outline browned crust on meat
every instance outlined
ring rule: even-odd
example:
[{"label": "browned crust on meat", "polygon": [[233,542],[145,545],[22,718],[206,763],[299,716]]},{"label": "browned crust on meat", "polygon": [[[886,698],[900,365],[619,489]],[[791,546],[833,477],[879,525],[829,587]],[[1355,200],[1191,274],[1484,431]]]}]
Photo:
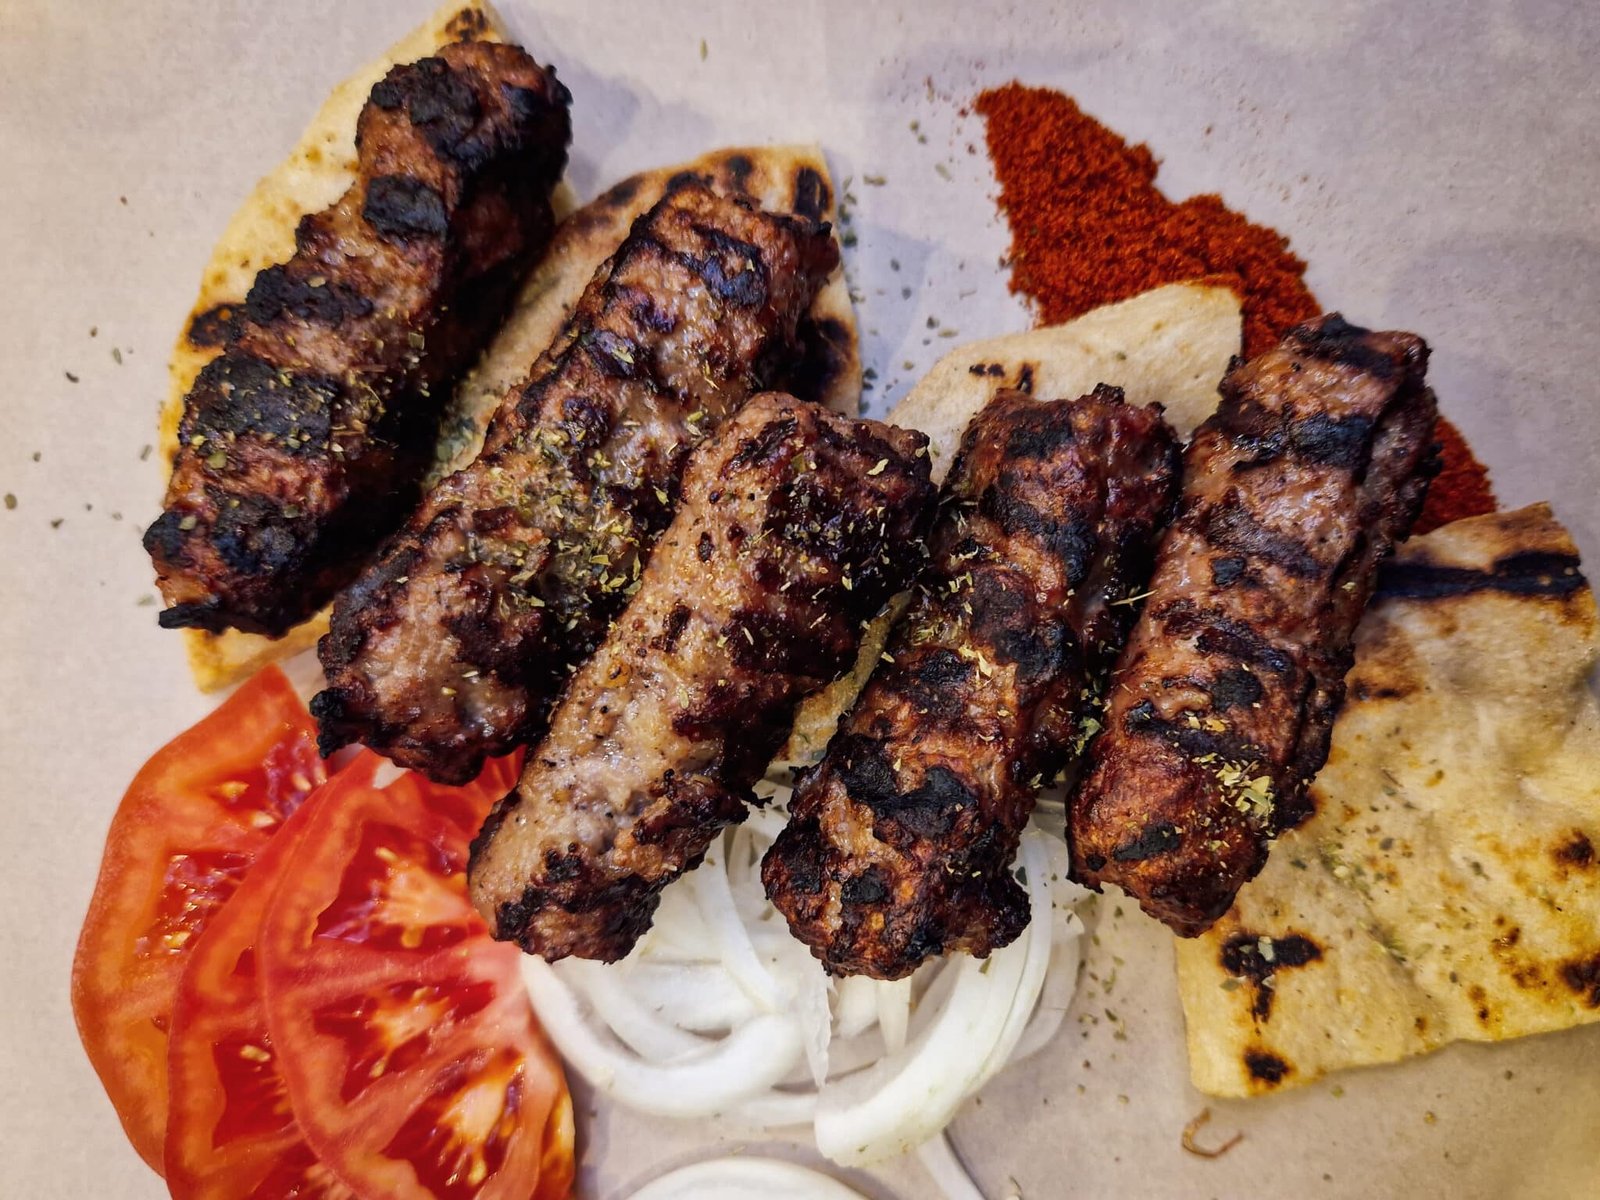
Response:
[{"label": "browned crust on meat", "polygon": [[1091,768],[1072,804],[1069,824],[1075,875],[1092,886],[1115,882],[1181,935],[1195,936],[1226,911],[1239,887],[1260,870],[1272,837],[1306,818],[1306,787],[1326,759],[1333,719],[1342,702],[1354,628],[1372,593],[1378,564],[1410,530],[1435,468],[1431,436],[1437,406],[1424,381],[1428,347],[1413,334],[1363,331],[1332,314],[1293,330],[1278,348],[1228,373],[1218,413],[1200,427],[1185,456],[1185,494],[1176,520],[1163,541],[1147,604],[1114,676],[1103,733],[1091,749]]},{"label": "browned crust on meat", "polygon": [[499,323],[516,285],[554,230],[549,195],[565,166],[570,96],[554,75],[514,45],[463,41],[389,72],[373,89],[357,122],[358,179],[335,205],[300,221],[293,257],[259,273],[243,305],[204,315],[190,335],[222,340],[227,348],[202,369],[187,397],[164,511],[144,536],[169,607],[160,615],[162,626],[241,630],[278,637],[321,607],[410,509],[431,458],[442,404],[455,377],[468,366]]},{"label": "browned crust on meat", "polygon": [[485,758],[533,740],[570,668],[591,653],[638,583],[642,563],[671,516],[684,461],[693,446],[739,409],[748,396],[797,357],[796,324],[838,259],[826,223],[764,212],[688,178],[638,221],[623,246],[595,277],[566,327],[523,384],[508,393],[488,430],[484,451],[470,466],[440,482],[384,553],[336,603],[329,633],[318,646],[330,686],[313,700],[325,751],[356,740],[441,781],[461,782],[475,775]]},{"label": "browned crust on meat", "polygon": [[469,876],[473,900],[499,937],[546,957],[621,958],[648,926],[662,887],[699,862],[719,828],[742,819],[753,787],[786,733],[796,703],[851,663],[865,623],[915,570],[933,495],[924,436],[873,422],[847,419],[789,397],[769,393],[753,399],[696,454],[685,477],[683,504],[643,572],[640,588],[595,655],[574,676],[516,791],[500,804],[475,843]]},{"label": "browned crust on meat", "polygon": [[762,864],[768,895],[831,973],[903,978],[928,956],[958,950],[982,956],[1014,939],[1028,921],[1027,895],[1008,870],[1041,782],[1053,776],[1074,750],[1075,734],[1133,619],[1127,598],[1143,586],[1152,561],[1155,535],[1177,494],[1179,445],[1158,409],[1125,405],[1118,389],[1103,387],[1080,400],[1041,402],[1003,391],[969,424],[943,493],[928,566],[909,609],[894,627],[881,662],[818,766],[795,791],[789,822]]},{"label": "browned crust on meat", "polygon": [[[541,272],[551,293],[565,293],[567,283],[547,273],[561,268],[565,259],[581,257],[590,245],[619,244],[635,220],[667,193],[696,182],[720,195],[745,198],[770,211],[791,213],[818,222],[834,220],[838,202],[822,150],[810,145],[721,148],[676,166],[651,169],[619,181],[564,221],[552,244],[550,260]],[[822,286],[798,324],[797,339],[803,352],[779,382],[784,392],[849,415],[858,413],[862,374],[856,324],[844,275],[836,270]],[[570,316],[577,296],[564,304]]]}]

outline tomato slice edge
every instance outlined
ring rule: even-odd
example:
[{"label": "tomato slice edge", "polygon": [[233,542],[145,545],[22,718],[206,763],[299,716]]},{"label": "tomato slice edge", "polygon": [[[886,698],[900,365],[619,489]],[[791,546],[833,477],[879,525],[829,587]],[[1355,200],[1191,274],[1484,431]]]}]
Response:
[{"label": "tomato slice edge", "polygon": [[[398,1197],[438,1196],[423,1185],[424,1176],[438,1178],[452,1197],[467,1188],[483,1199],[566,1195],[574,1172],[571,1100],[558,1058],[538,1027],[522,988],[515,949],[492,941],[461,887],[449,887],[458,921],[471,922],[472,936],[460,943],[413,957],[388,955],[388,976],[400,983],[453,989],[468,979],[494,985],[491,1001],[433,1039],[425,1029],[421,1059],[387,1071],[388,1042],[377,1046],[380,1075],[350,1100],[341,1096],[353,1063],[363,1062],[351,1039],[376,1022],[413,1015],[406,996],[392,997],[392,1013],[371,996],[384,978],[383,964],[368,946],[315,935],[320,915],[337,902],[365,824],[380,819],[445,843],[443,854],[457,872],[465,870],[467,842],[476,831],[445,815],[459,809],[459,793],[446,804],[429,805],[436,785],[404,776],[386,789],[374,788],[319,805],[310,829],[292,858],[296,886],[280,888],[263,923],[260,958],[270,1028],[307,1141],[357,1192]],[[456,1105],[483,1082],[471,1077],[440,1100],[431,1093],[456,1079],[452,1069],[472,1056],[513,1071],[518,1097],[491,1125],[497,1147],[503,1142],[498,1173],[451,1175],[451,1163],[468,1163],[482,1172],[482,1145],[450,1136],[473,1123],[478,1110]],[[431,1104],[441,1120],[420,1125],[439,1133],[448,1154],[444,1164],[384,1153],[420,1111],[425,1117]],[[316,1003],[345,1000],[355,1034],[318,1032]],[[502,779],[491,779],[478,789],[478,819],[500,797]],[[426,869],[414,862],[399,860],[387,880]],[[505,1119],[513,1120],[511,1132],[501,1135]]]},{"label": "tomato slice edge", "polygon": [[[254,956],[261,918],[282,880],[281,869],[303,838],[314,808],[346,773],[354,772],[368,782],[379,761],[371,754],[353,762],[316,790],[286,821],[258,857],[249,875],[201,934],[187,962],[175,1000],[169,1050],[170,1106],[164,1149],[165,1174],[174,1200],[235,1200],[291,1193],[306,1200],[356,1200],[355,1195],[314,1157],[290,1108],[281,1115],[260,1109],[275,1096],[287,1107],[287,1094],[268,1033],[258,969],[242,976],[237,969],[246,950]],[[223,1050],[240,1056],[230,1079],[224,1077]],[[231,1118],[235,1136],[221,1141],[221,1131]]]},{"label": "tomato slice edge", "polygon": [[[235,888],[270,835],[270,825],[251,821],[242,809],[230,814],[227,803],[248,793],[201,795],[196,789],[215,779],[262,772],[268,786],[275,782],[265,765],[277,746],[303,750],[297,766],[306,773],[304,794],[320,780],[321,762],[315,752],[315,726],[282,671],[269,667],[246,683],[209,714],[155,752],[134,777],[111,819],[99,870],[75,951],[71,979],[71,1003],[81,1042],[134,1149],[158,1174],[162,1169],[162,1147],[167,1106],[166,1043],[172,1003],[194,930],[180,923],[167,935],[167,956],[136,958],[135,947],[159,917],[163,895],[182,884],[169,879],[175,854],[214,848],[234,857],[238,878],[221,880]],[[177,918],[206,921],[215,907],[194,912],[181,908]],[[291,773],[281,780],[300,790]]]}]

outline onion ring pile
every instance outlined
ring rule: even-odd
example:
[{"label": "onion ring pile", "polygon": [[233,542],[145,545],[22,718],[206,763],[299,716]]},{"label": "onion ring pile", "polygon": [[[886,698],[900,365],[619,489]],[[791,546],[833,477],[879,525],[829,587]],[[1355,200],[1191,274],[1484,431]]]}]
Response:
[{"label": "onion ring pile", "polygon": [[570,958],[553,965],[531,955],[524,960],[524,977],[540,1021],[569,1064],[603,1095],[639,1111],[681,1119],[718,1118],[750,1132],[811,1126],[819,1152],[841,1166],[865,1166],[919,1149],[948,1178],[954,1158],[940,1135],[961,1104],[1002,1068],[1039,1050],[1055,1036],[1076,988],[1083,924],[1075,909],[1089,893],[1067,879],[1065,846],[1059,836],[1060,804],[1044,800],[1022,839],[1015,869],[1030,898],[1032,918],[1021,938],[981,960],[960,954],[928,962],[910,978],[890,983],[863,977],[830,979],[766,899],[760,879],[760,858],[786,822],[787,786],[773,785],[772,801],[714,841],[701,867],[664,890],[654,925],[628,957],[612,965]]}]

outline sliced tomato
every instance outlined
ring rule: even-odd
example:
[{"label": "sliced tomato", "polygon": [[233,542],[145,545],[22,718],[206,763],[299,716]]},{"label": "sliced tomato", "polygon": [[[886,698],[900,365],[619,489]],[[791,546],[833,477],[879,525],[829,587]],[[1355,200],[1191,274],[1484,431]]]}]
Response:
[{"label": "sliced tomato", "polygon": [[255,946],[261,921],[287,862],[303,837],[310,817],[320,803],[339,803],[342,793],[369,787],[381,760],[367,751],[312,794],[261,853],[249,875],[196,941],[175,1000],[169,1054],[170,1107],[165,1144],[165,1172],[170,1193],[177,1200],[350,1200],[356,1195],[320,1162],[305,1141],[293,1113],[269,1031],[259,983]]},{"label": "sliced tomato", "polygon": [[201,930],[237,887],[275,832],[324,776],[311,719],[282,672],[270,667],[254,677],[201,722],[158,751],[133,780],[112,821],[97,882],[80,937],[73,966],[72,1003],[82,1041],[135,1149],[159,1172],[168,1102],[167,1075],[168,1037],[172,1006],[184,965]]},{"label": "sliced tomato", "polygon": [[567,1196],[573,1178],[573,1123],[570,1099],[557,1057],[537,1026],[520,977],[518,950],[494,941],[467,898],[465,872],[469,842],[493,802],[515,785],[516,763],[501,761],[469,788],[441,788],[409,773],[386,787],[350,789],[314,808],[261,926],[258,952],[268,1023],[295,1114],[314,1153],[359,1194],[395,1200],[504,1200]]}]

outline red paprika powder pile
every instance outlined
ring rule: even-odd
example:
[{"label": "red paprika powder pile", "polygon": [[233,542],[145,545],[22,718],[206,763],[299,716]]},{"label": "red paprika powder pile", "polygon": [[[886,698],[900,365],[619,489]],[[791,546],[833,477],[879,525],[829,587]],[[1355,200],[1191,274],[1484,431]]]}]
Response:
[{"label": "red paprika powder pile", "polygon": [[[1320,306],[1304,281],[1305,263],[1290,253],[1287,238],[1228,209],[1218,195],[1201,195],[1174,204],[1154,186],[1159,164],[1146,145],[1132,145],[1081,111],[1071,98],[1059,92],[1012,83],[980,94],[975,107],[986,120],[987,142],[1012,235],[1010,288],[1032,300],[1041,323],[1055,324],[1164,284],[1202,279],[1231,287],[1242,300],[1244,354],[1252,357],[1274,346],[1290,326],[1320,313]],[[1454,427],[1441,418],[1437,433],[1444,468],[1433,484],[1416,532],[1496,508],[1487,473]]]}]

